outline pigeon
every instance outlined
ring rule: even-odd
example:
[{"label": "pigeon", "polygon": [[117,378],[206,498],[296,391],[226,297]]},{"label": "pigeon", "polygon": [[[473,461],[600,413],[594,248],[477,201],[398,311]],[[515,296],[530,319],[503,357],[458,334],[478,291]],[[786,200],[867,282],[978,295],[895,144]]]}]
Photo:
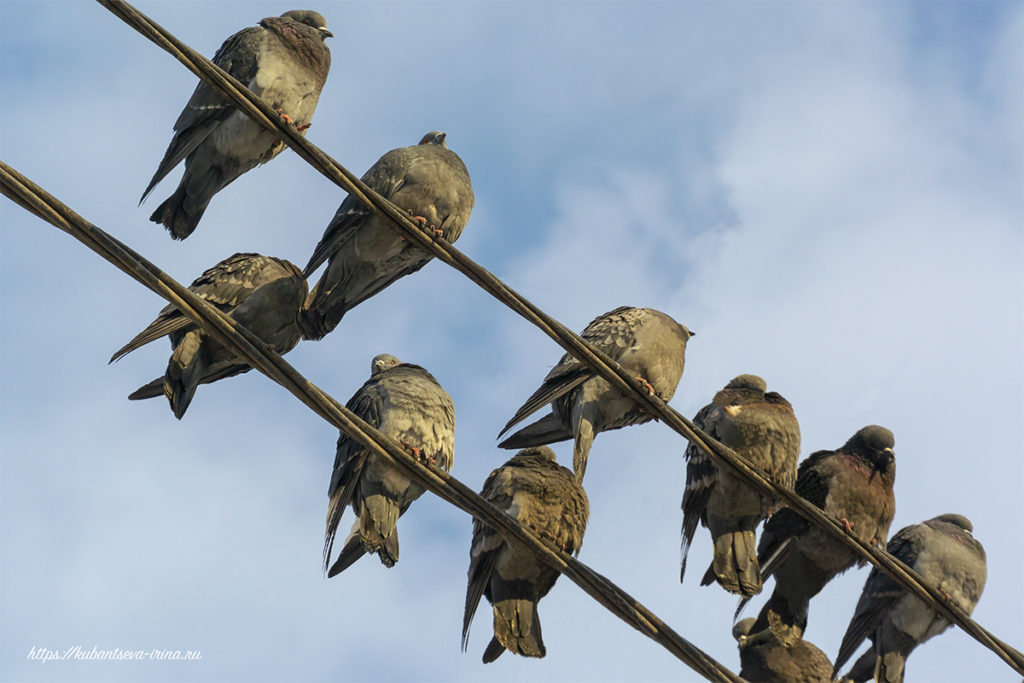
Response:
[{"label": "pigeon", "polygon": [[738,644],[741,666],[740,677],[752,683],[831,683],[833,667],[826,654],[809,642],[802,640],[788,648],[781,644],[769,628],[752,635],[749,632],[755,620],[747,617],[733,627],[733,635]]},{"label": "pigeon", "polygon": [[[891,430],[875,425],[860,428],[839,450],[815,452],[800,464],[795,489],[796,493],[838,520],[861,541],[876,545],[885,543],[895,508],[893,485],[895,476],[894,439]],[[858,556],[845,545],[788,508],[783,508],[767,520],[758,549],[758,561],[764,578],[774,575],[776,579],[775,589],[751,629],[752,634],[771,627],[782,644],[790,647],[801,638],[806,626],[809,601],[833,578],[858,562]],[[737,614],[749,599],[742,598]]]},{"label": "pigeon", "polygon": [[[422,493],[424,489],[342,432],[337,443],[337,451],[330,484],[326,534],[323,555],[324,569],[330,578],[343,571],[366,553],[377,554],[382,564],[390,568],[399,560],[397,520]],[[388,353],[372,358],[370,378],[346,404],[347,408],[388,437],[400,442],[415,457],[446,472],[450,471],[454,458],[455,411],[452,399],[428,371],[417,365],[404,363]],[[350,504],[357,517],[338,557],[328,571],[335,535],[345,508]]]},{"label": "pigeon", "polygon": [[[483,655],[483,663],[491,663],[506,650],[527,657],[544,657],[546,652],[536,605],[553,587],[560,574],[524,547],[474,519],[462,637],[462,650],[467,648],[471,622],[483,594],[493,605],[493,636]],[[525,527],[567,553],[578,554],[589,516],[589,505],[586,493],[571,471],[557,464],[554,452],[548,446],[525,448],[489,475],[480,493],[487,501],[518,521]]]},{"label": "pigeon", "polygon": [[[882,571],[874,567],[867,580],[853,618],[844,636],[835,665],[835,673],[853,655],[866,637],[874,643],[844,678],[859,683],[872,678],[883,683],[896,683],[904,680],[906,659],[915,647],[946,630],[950,623]],[[986,583],[986,558],[984,548],[972,535],[973,526],[967,518],[958,514],[944,514],[921,523],[903,528],[888,543],[887,551],[916,570],[924,580],[946,594],[951,601],[970,615],[979,599]]]},{"label": "pigeon", "polygon": [[[295,347],[302,338],[297,318],[308,289],[306,282],[297,266],[285,260],[252,253],[237,253],[208,269],[189,286],[191,292],[219,309],[238,324],[246,328],[282,356]],[[182,419],[198,386],[249,371],[251,367],[179,311],[173,304],[168,304],[152,323],[111,357],[111,363],[132,351],[165,335],[170,337],[173,350],[165,375],[150,382],[128,396],[131,401],[166,395],[176,418]]]},{"label": "pigeon", "polygon": [[[308,278],[327,260],[328,266],[308,298],[302,318],[306,339],[320,339],[336,327],[346,312],[381,291],[400,278],[419,270],[433,258],[432,254],[409,241],[389,219],[382,218],[356,198],[349,196],[343,201],[303,271]],[[474,204],[474,195],[468,171],[459,156],[447,148],[445,132],[433,131],[423,136],[418,145],[391,150],[381,157],[361,178],[366,185],[407,212],[435,235],[453,243],[460,237],[468,221]]]},{"label": "pigeon", "polygon": [[[727,469],[718,467],[701,451],[691,444],[686,448],[687,478],[682,505],[683,512],[681,581],[684,572],[686,555],[699,521],[709,528],[714,542],[714,560],[701,584],[706,585],[716,580],[727,591],[748,597],[761,592],[762,584],[756,549],[755,528],[777,506],[775,501],[751,488]],[[777,392],[766,392],[766,382],[757,375],[744,374],[734,378],[694,417],[694,424],[762,470],[777,485],[791,489],[796,479],[801,438],[799,426],[791,404]]]},{"label": "pigeon", "polygon": [[[499,448],[512,449],[549,444],[570,439],[575,439],[573,465],[577,478],[582,482],[593,438],[600,432],[648,422],[652,417],[630,397],[625,395],[570,354],[565,354],[545,378],[543,384],[516,412],[501,431],[500,436],[547,404],[552,404],[552,413],[517,431],[499,444]],[[623,306],[597,317],[583,331],[581,336],[609,356],[645,384],[649,392],[667,401],[673,397],[683,372],[686,342],[694,333],[664,313],[653,309]]]},{"label": "pigeon", "polygon": [[[202,80],[174,125],[174,135],[157,170],[142,196],[140,205],[160,181],[184,159],[185,172],[176,191],[155,210],[149,220],[164,225],[175,240],[185,239],[194,231],[213,196],[245,172],[273,158],[286,147],[280,139],[234,107],[226,96]],[[294,10],[277,17],[264,18],[256,27],[247,28],[226,39],[212,60],[263,99],[302,133],[308,128],[330,68],[330,52],[324,41],[332,36],[322,15],[310,10]]]}]

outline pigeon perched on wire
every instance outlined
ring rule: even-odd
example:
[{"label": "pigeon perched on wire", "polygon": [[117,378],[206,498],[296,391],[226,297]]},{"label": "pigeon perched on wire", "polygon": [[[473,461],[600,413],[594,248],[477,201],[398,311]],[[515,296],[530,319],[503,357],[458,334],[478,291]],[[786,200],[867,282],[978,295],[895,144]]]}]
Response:
[{"label": "pigeon perched on wire", "polygon": [[[894,439],[892,431],[872,424],[861,429],[836,451],[816,451],[799,465],[795,492],[843,524],[847,530],[863,542],[875,545],[885,543],[895,509],[893,486],[895,476]],[[755,633],[770,627],[784,645],[791,646],[801,638],[806,627],[809,602],[833,578],[858,563],[864,564],[852,550],[790,509],[784,507],[766,522],[758,550],[758,557],[763,579],[775,575],[775,589],[749,632]],[[749,598],[743,598],[737,611],[741,610]]]},{"label": "pigeon perched on wire", "polygon": [[[683,512],[681,581],[686,565],[686,556],[699,521],[709,528],[714,544],[714,560],[701,584],[706,585],[715,580],[728,591],[749,597],[761,592],[762,582],[757,559],[755,528],[778,506],[773,499],[756,491],[725,468],[720,468],[698,448],[691,444],[686,447],[687,477],[682,503]],[[796,480],[800,443],[800,429],[791,404],[777,392],[768,392],[765,381],[760,376],[745,374],[734,378],[694,417],[694,424],[760,469],[777,485],[791,488]]]},{"label": "pigeon perched on wire", "polygon": [[[397,520],[425,490],[342,432],[339,438],[329,490],[329,502],[323,560],[329,578],[343,571],[366,553],[376,553],[384,566],[391,567],[399,560]],[[370,378],[346,404],[347,408],[388,437],[397,441],[423,462],[450,472],[454,458],[455,409],[451,398],[428,371],[417,365],[403,363],[393,356],[382,354],[372,358]],[[341,517],[350,504],[357,517],[334,564],[330,565],[333,543]]]},{"label": "pigeon perched on wire", "polygon": [[[306,339],[320,339],[336,327],[345,313],[402,277],[418,271],[432,259],[433,255],[407,239],[397,227],[351,195],[342,202],[303,271],[308,278],[326,261],[328,266],[309,296],[303,316]],[[446,147],[446,133],[433,131],[423,136],[418,145],[391,150],[381,157],[361,178],[365,184],[403,210],[436,236],[453,244],[462,234],[474,205],[474,195],[468,171],[459,156]]]},{"label": "pigeon perched on wire", "polygon": [[[142,196],[141,203],[164,177],[184,159],[185,172],[175,192],[155,210],[149,220],[165,225],[174,239],[185,239],[194,231],[213,196],[244,173],[276,156],[286,147],[274,132],[267,130],[234,107],[229,99],[213,86],[201,81],[174,125],[174,135],[156,172]],[[332,36],[322,15],[310,10],[294,10],[277,17],[265,18],[256,26],[244,29],[226,39],[212,60],[274,108],[301,133],[308,128],[330,68],[330,52],[324,41]]]},{"label": "pigeon perched on wire", "polygon": [[[218,308],[238,324],[246,328],[282,356],[295,347],[302,338],[297,318],[308,289],[306,282],[297,266],[285,260],[252,253],[237,253],[207,270],[188,287],[191,292]],[[110,358],[111,363],[134,350],[166,335],[170,337],[173,350],[165,375],[150,382],[129,395],[129,400],[142,400],[166,394],[175,417],[183,418],[198,386],[249,371],[251,367],[179,311],[173,304],[168,304],[152,323]]]},{"label": "pigeon perched on wire", "polygon": [[[544,657],[546,653],[536,604],[551,590],[559,574],[530,551],[474,518],[462,636],[462,650],[467,649],[471,622],[483,595],[492,603],[494,635],[483,653],[483,663],[491,663],[505,651],[529,657]],[[489,475],[481,492],[482,497],[536,534],[569,554],[578,554],[589,516],[589,505],[586,493],[571,471],[557,464],[554,452],[549,447],[525,448]]]},{"label": "pigeon perched on wire", "polygon": [[[649,421],[652,417],[632,399],[569,354],[565,354],[545,378],[543,384],[516,412],[501,431],[499,437],[547,404],[552,404],[552,413],[514,433],[498,445],[505,449],[524,448],[574,439],[573,467],[578,479],[582,482],[590,448],[597,433]],[[597,317],[581,333],[582,338],[601,350],[644,383],[650,393],[668,402],[674,394],[684,369],[686,343],[694,333],[665,314],[654,309],[623,306]]]},{"label": "pigeon perched on wire", "polygon": [[[874,568],[869,575],[852,619],[844,636],[835,665],[836,673],[867,637],[873,644],[842,679],[860,683],[873,678],[881,683],[898,683],[904,680],[906,659],[917,646],[949,628],[950,622],[886,574]],[[967,518],[958,514],[944,514],[921,523],[903,528],[888,543],[887,551],[920,573],[924,580],[941,591],[967,614],[972,612],[980,597],[986,581],[986,557],[983,545],[972,536],[973,526]]]},{"label": "pigeon perched on wire", "polygon": [[750,630],[756,619],[748,618],[737,623],[732,630],[738,644],[741,666],[740,677],[751,683],[832,683],[832,665],[827,655],[814,645],[801,639],[791,647],[783,646],[769,628],[751,635]]}]

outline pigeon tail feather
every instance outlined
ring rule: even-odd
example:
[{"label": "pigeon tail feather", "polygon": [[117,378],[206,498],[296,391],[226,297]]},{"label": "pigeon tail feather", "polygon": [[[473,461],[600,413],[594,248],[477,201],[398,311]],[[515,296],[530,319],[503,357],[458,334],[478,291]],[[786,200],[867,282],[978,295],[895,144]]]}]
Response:
[{"label": "pigeon tail feather", "polygon": [[838,671],[834,671],[834,675],[840,681],[849,681],[853,683],[865,683],[873,678],[875,670],[875,653],[872,646],[862,655],[845,675],[841,677],[837,677]]},{"label": "pigeon tail feather", "polygon": [[393,500],[382,494],[375,494],[366,497],[362,500],[358,534],[366,553],[376,553],[385,566],[392,567],[399,559],[399,546],[396,526],[400,512],[398,504]]},{"label": "pigeon tail feather", "polygon": [[140,387],[128,396],[128,400],[142,400],[164,395],[164,377],[159,377]]},{"label": "pigeon tail feather", "polygon": [[512,450],[551,444],[567,440],[572,438],[572,434],[552,412],[539,420],[519,430],[498,444],[499,448]]},{"label": "pigeon tail feather", "polygon": [[309,293],[298,318],[298,322],[304,338],[311,341],[319,340],[335,329],[348,309],[344,301],[336,302],[328,312],[321,311],[317,301],[324,298],[320,294],[322,279]]},{"label": "pigeon tail feather", "polygon": [[576,424],[576,429],[573,458],[573,467],[576,477],[577,482],[582,484],[584,477],[589,453],[595,436],[592,420],[587,416],[582,413],[587,411],[584,409]]},{"label": "pigeon tail feather", "polygon": [[327,573],[327,578],[332,578],[346,569],[353,564],[366,553],[366,548],[361,538],[358,534],[353,534],[347,541],[335,562],[330,568]]},{"label": "pigeon tail feather", "polygon": [[905,667],[905,656],[901,653],[897,651],[883,653],[885,654],[876,658],[875,680],[881,683],[902,683],[904,679]]},{"label": "pigeon tail feather", "polygon": [[164,392],[168,399],[175,417],[180,420],[184,415],[207,368],[207,356],[203,338],[198,330],[188,332],[175,349],[170,359],[164,379]]},{"label": "pigeon tail feather", "polygon": [[540,623],[537,612],[537,605],[533,600],[512,598],[495,602],[493,606],[494,618],[494,636],[504,648],[515,654],[540,658],[545,656],[546,650],[542,640]]},{"label": "pigeon tail feather", "polygon": [[755,532],[748,530],[725,532],[714,539],[715,550],[712,564],[702,581],[702,585],[707,585],[714,579],[728,591],[748,598],[761,592],[762,582],[760,570],[757,561]]},{"label": "pigeon tail feather", "polygon": [[483,663],[487,664],[494,661],[504,653],[505,649],[495,636],[492,638],[484,652],[482,659]]},{"label": "pigeon tail feather", "polygon": [[151,221],[165,226],[174,240],[184,240],[195,230],[207,206],[207,202],[202,203],[190,213],[185,207],[187,174],[182,182],[171,196],[158,206],[150,217]]}]

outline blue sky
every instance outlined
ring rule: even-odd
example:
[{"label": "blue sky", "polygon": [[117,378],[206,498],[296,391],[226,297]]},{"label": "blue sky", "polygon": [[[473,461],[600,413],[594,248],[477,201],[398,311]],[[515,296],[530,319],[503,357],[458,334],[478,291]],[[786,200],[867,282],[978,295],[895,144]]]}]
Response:
[{"label": "blue sky", "polygon": [[[1021,519],[1024,458],[1024,6],[1020,3],[604,3],[328,2],[318,5],[333,32],[333,68],[308,137],[358,174],[385,152],[441,128],[472,174],[478,204],[458,247],[575,330],[618,304],[656,307],[696,330],[674,407],[691,416],[733,375],[756,372],[795,404],[806,453],[839,445],[864,424],[884,424],[897,435],[896,529],[950,511],[968,515],[989,555],[989,580],[975,617],[1018,648],[1024,644]],[[169,350],[158,342],[108,367],[109,355],[150,321],[163,303],[77,243],[5,200],[0,203],[0,679],[22,681],[693,680],[691,671],[605,611],[564,578],[539,606],[549,656],[540,662],[507,656],[486,667],[480,663],[491,619],[479,612],[466,655],[458,650],[471,524],[467,516],[427,494],[401,520],[402,560],[391,571],[368,559],[328,582],[318,565],[336,431],[256,372],[201,389],[180,424],[163,401],[127,402],[127,394],[164,370]],[[0,157],[185,283],[235,251],[256,251],[304,264],[343,195],[289,152],[218,194],[193,237],[177,244],[146,218],[178,181],[174,172],[141,208],[135,204],[169,142],[172,123],[194,87],[195,77],[95,3],[0,1]],[[326,340],[300,345],[287,359],[343,402],[367,379],[371,357],[384,351],[427,367],[454,397],[457,411],[455,475],[475,488],[509,455],[495,447],[495,434],[561,355],[554,343],[443,264],[432,264],[353,311]],[[682,634],[735,670],[739,664],[730,630],[734,600],[718,588],[677,582],[684,443],[659,424],[600,435],[592,452],[586,481],[593,514],[580,558],[624,587]],[[144,2],[139,9],[209,56],[231,32],[294,7],[258,2]],[[909,661],[908,681],[1016,681],[1012,671],[969,637],[953,630],[921,648]],[[838,577],[811,605],[808,639],[834,657],[868,571],[862,568]],[[201,649],[202,662],[80,663],[27,661],[31,647],[74,647]],[[711,541],[702,529],[691,551],[691,567],[709,562]]]}]

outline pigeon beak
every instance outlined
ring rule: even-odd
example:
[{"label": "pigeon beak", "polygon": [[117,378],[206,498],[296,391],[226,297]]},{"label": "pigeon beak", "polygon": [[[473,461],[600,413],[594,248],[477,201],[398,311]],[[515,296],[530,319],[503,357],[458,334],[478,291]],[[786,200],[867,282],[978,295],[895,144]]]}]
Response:
[{"label": "pigeon beak", "polygon": [[321,32],[323,40],[329,37],[334,37],[333,33],[325,27],[320,27],[317,29]]},{"label": "pigeon beak", "polygon": [[881,472],[893,463],[895,459],[893,448],[885,448],[879,451],[880,457],[875,463],[875,471]]}]

